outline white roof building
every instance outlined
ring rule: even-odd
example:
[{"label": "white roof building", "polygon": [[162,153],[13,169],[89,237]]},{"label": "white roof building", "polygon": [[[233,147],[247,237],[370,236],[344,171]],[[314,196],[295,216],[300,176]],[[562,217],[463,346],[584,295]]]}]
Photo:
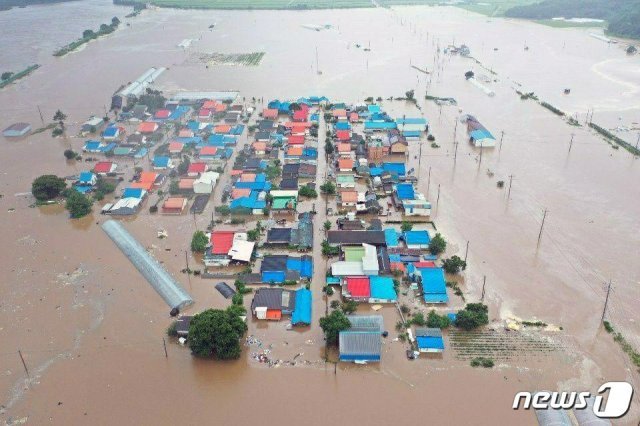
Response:
[{"label": "white roof building", "polygon": [[193,189],[194,193],[199,194],[210,194],[213,190],[216,184],[219,177],[219,173],[210,171],[204,173],[197,179],[193,183]]}]

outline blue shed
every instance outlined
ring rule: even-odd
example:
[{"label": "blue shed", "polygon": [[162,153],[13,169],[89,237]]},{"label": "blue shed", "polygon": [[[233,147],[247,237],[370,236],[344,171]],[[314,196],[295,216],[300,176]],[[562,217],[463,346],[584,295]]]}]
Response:
[{"label": "blue shed", "polygon": [[439,328],[417,328],[415,331],[417,345],[419,352],[426,353],[438,353],[444,351],[444,342],[442,332]]},{"label": "blue shed", "polygon": [[372,276],[369,278],[370,282],[370,303],[392,303],[397,301],[397,295],[394,288],[393,278],[381,276]]},{"label": "blue shed", "polygon": [[302,324],[306,325],[310,325],[312,320],[312,295],[311,291],[305,288],[300,288],[302,289],[297,290],[295,296],[295,306],[294,310],[292,314],[291,321],[292,325]]},{"label": "blue shed", "polygon": [[286,272],[284,271],[264,271],[266,272],[262,272],[261,276],[263,284],[264,283],[281,283],[285,281],[286,276]]},{"label": "blue shed", "polygon": [[382,164],[382,168],[383,170],[399,177],[405,176],[406,172],[405,164],[403,163],[388,163],[388,162]]},{"label": "blue shed", "polygon": [[422,278],[423,298],[426,303],[448,303],[448,296],[446,290],[446,284],[444,274],[442,268],[419,268],[418,270]]},{"label": "blue shed", "polygon": [[400,183],[396,185],[396,191],[397,195],[400,200],[415,200],[415,193],[414,189],[413,184],[409,183]]},{"label": "blue shed", "polygon": [[169,167],[170,163],[170,158],[165,156],[155,156],[153,160],[153,167],[157,169],[164,169]]},{"label": "blue shed", "polygon": [[335,124],[335,129],[338,130],[350,130],[351,128],[351,126],[349,122],[345,121],[340,121]]},{"label": "blue shed", "polygon": [[384,231],[387,247],[398,247],[399,245],[398,234],[396,230],[392,228],[388,228],[384,230]]},{"label": "blue shed", "polygon": [[430,241],[430,237],[428,231],[424,230],[414,230],[410,231],[407,231],[403,233],[404,240],[408,248],[413,249],[427,249],[429,245]]}]

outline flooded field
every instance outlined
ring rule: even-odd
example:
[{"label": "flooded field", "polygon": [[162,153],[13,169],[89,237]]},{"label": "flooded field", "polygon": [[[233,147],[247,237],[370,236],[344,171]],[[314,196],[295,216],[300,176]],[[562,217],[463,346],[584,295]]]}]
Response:
[{"label": "flooded field", "polygon": [[[395,117],[419,112],[412,103],[385,100],[413,89],[440,148],[411,141],[409,165],[420,175],[419,187],[434,205],[434,221],[453,246],[448,251],[462,255],[469,240],[469,266],[461,287],[468,301],[479,301],[484,275],[491,319],[534,318],[555,326],[557,331],[533,332],[531,339],[505,344],[534,349],[527,357],[497,356],[497,369],[471,369],[467,357],[478,349],[450,349],[443,355],[407,362],[403,344],[386,338],[380,366],[326,365],[322,333],[317,324],[327,304],[320,294],[327,263],[315,245],[313,326],[288,332],[283,322],[264,324],[250,319],[247,345],[240,361],[220,363],[193,359],[186,348],[168,340],[166,359],[162,340],[170,320],[164,303],[102,231],[100,214],[72,222],[60,206],[33,208],[29,192],[32,179],[46,172],[68,177],[87,165],[64,162],[63,149],[81,150],[84,138],[52,139],[48,131],[19,141],[0,140],[0,213],[3,238],[0,277],[0,420],[26,418],[32,424],[122,423],[127,424],[223,423],[275,423],[275,418],[315,425],[333,422],[380,425],[424,421],[426,412],[434,424],[535,424],[534,413],[510,409],[516,391],[539,389],[593,390],[608,380],[626,380],[639,385],[636,370],[599,325],[608,280],[614,283],[607,318],[639,349],[640,341],[637,308],[640,298],[640,186],[640,162],[624,150],[615,150],[587,128],[571,126],[532,101],[521,100],[514,89],[532,93],[583,121],[592,109],[594,121],[608,128],[639,126],[638,56],[628,58],[621,46],[606,45],[581,29],[555,29],[530,23],[492,19],[453,8],[401,7],[390,9],[300,12],[202,11],[147,10],[112,34],[63,59],[50,56],[55,47],[70,40],[34,42],[34,53],[15,52],[5,64],[39,62],[44,66],[17,84],[0,91],[1,129],[18,120],[40,126],[39,106],[47,122],[59,107],[69,116],[72,135],[90,114],[102,115],[114,91],[152,66],[169,68],[155,84],[160,90],[239,90],[242,97],[271,99],[318,95],[350,103],[381,95],[383,108]],[[224,176],[203,215],[170,217],[144,214],[124,224],[182,284],[197,302],[188,312],[229,304],[214,288],[215,281],[181,275],[192,232],[206,227],[228,176]],[[502,146],[481,151],[469,145],[464,125],[456,122],[461,114],[473,114],[498,137],[504,131]],[[258,66],[211,66],[186,60],[195,53],[229,54],[266,52]],[[96,1],[95,16],[72,35],[111,19],[113,7]],[[465,80],[465,71],[490,76],[491,98]],[[465,43],[484,68],[471,59],[443,54],[444,46]],[[456,98],[458,106],[440,106],[424,99],[425,94]],[[394,307],[384,307],[385,328],[391,331],[399,317]],[[43,17],[40,6],[0,13],[34,13],[33,26]],[[281,363],[271,368],[255,360],[260,352]],[[636,424],[639,417],[636,403],[624,424]],[[325,215],[321,211],[315,221],[318,242]],[[496,181],[512,179],[511,191],[497,188]],[[540,245],[537,241],[544,210],[548,210]],[[638,131],[618,134],[634,144]],[[329,30],[311,31],[307,26],[332,24]],[[487,349],[495,336],[487,336],[479,345]],[[185,38],[194,40],[186,50],[178,46]],[[166,229],[169,238],[157,239],[157,230]],[[318,168],[319,181],[325,173],[322,161]],[[49,6],[53,11],[77,3]],[[18,350],[30,372],[27,378]],[[133,162],[124,171],[132,175]]]}]

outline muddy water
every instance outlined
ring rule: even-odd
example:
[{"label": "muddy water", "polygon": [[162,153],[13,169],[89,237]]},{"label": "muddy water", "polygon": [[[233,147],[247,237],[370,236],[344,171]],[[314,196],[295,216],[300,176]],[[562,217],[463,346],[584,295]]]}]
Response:
[{"label": "muddy water", "polygon": [[[47,119],[59,107],[69,115],[71,134],[89,114],[101,114],[114,89],[155,65],[171,68],[157,81],[162,90],[240,90],[245,97],[285,98],[318,93],[345,101],[360,101],[368,96],[399,96],[412,87],[421,99],[425,93],[456,97],[463,113],[473,113],[496,135],[505,130],[503,148],[480,152],[468,146],[463,126],[457,126],[457,159],[453,159],[454,124],[460,110],[419,101],[441,148],[423,147],[419,185],[436,206],[438,184],[441,191],[434,220],[451,242],[449,254],[462,254],[468,239],[470,266],[463,285],[468,300],[478,300],[484,274],[493,318],[534,317],[564,329],[550,336],[565,348],[552,356],[504,362],[495,371],[475,371],[449,351],[443,357],[407,363],[402,343],[386,340],[382,365],[364,368],[324,366],[321,330],[316,325],[326,306],[320,294],[326,262],[315,248],[314,325],[301,331],[285,331],[284,324],[249,322],[249,334],[260,340],[274,359],[291,360],[299,354],[295,365],[270,370],[252,359],[258,348],[249,345],[240,361],[220,364],[193,360],[186,349],[168,341],[168,359],[164,355],[162,335],[169,322],[166,306],[97,226],[99,214],[73,223],[59,207],[29,208],[30,200],[23,196],[34,177],[45,172],[71,176],[84,166],[65,162],[61,152],[70,145],[78,151],[83,139],[53,140],[45,133],[0,144],[0,209],[3,237],[0,299],[1,387],[5,416],[28,417],[34,423],[166,423],[208,421],[214,416],[234,425],[254,420],[272,424],[274,416],[320,425],[332,420],[377,424],[425,420],[425,411],[434,423],[534,423],[534,415],[510,410],[513,395],[517,390],[551,388],[592,389],[606,380],[636,380],[625,358],[597,326],[604,299],[602,283],[611,278],[615,284],[608,317],[637,345],[638,247],[640,202],[638,163],[626,152],[616,151],[584,129],[571,127],[534,103],[521,101],[513,91],[516,82],[569,112],[583,113],[595,106],[595,119],[610,127],[637,121],[639,97],[632,87],[638,60],[577,30],[557,30],[526,23],[494,20],[448,8],[400,8],[391,10],[292,12],[200,12],[157,10],[145,12],[112,35],[60,60],[44,55],[42,70],[0,93],[1,127],[19,119],[39,124],[38,104]],[[215,282],[182,276],[190,234],[209,220],[213,202],[200,218],[143,215],[126,224],[197,300],[192,312],[228,304],[212,287]],[[187,53],[175,46],[187,37],[197,39],[191,50],[237,53],[266,51],[262,64],[257,68],[217,67],[212,69],[185,63]],[[465,70],[490,75],[468,59],[435,57],[437,49],[454,40],[467,43],[477,58],[498,73],[494,98],[489,98],[463,80]],[[414,106],[390,101],[382,105],[395,115],[416,113]],[[384,308],[385,328],[393,330],[398,314],[390,307]],[[514,175],[510,199],[495,183]],[[535,247],[544,208],[549,209],[541,245]],[[332,30],[314,32],[300,25],[332,23]],[[26,381],[17,349],[22,350],[32,378]],[[409,166],[417,168],[418,145],[413,143]],[[427,76],[412,69],[410,64],[440,72]],[[156,239],[157,229],[167,229],[169,239]],[[315,46],[322,75],[315,72]],[[568,148],[571,133],[577,134],[570,154]],[[316,228],[326,219],[320,208]],[[570,96],[561,95],[567,84],[573,89]],[[220,203],[220,184],[213,199]],[[371,47],[368,54],[354,44]],[[124,169],[130,177],[133,163]]]}]

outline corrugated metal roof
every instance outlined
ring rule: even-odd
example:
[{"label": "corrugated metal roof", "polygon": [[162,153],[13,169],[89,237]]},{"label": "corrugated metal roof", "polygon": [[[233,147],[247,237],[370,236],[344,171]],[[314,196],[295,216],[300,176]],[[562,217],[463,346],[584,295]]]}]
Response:
[{"label": "corrugated metal roof", "polygon": [[295,292],[295,309],[292,314],[291,321],[292,325],[299,324],[311,324],[312,318],[312,295],[311,291],[305,288],[301,288]]},{"label": "corrugated metal roof", "polygon": [[339,343],[340,359],[347,361],[355,360],[376,361],[380,359],[382,343],[380,332],[358,331],[343,331],[339,333]]},{"label": "corrugated metal roof", "polygon": [[394,288],[394,283],[392,277],[372,276],[370,278],[370,297],[374,299],[387,300],[394,301],[392,300],[397,300],[397,295]]},{"label": "corrugated metal roof", "polygon": [[351,325],[349,329],[351,331],[372,331],[383,332],[383,319],[382,315],[348,315],[347,317]]},{"label": "corrugated metal roof", "polygon": [[347,286],[347,290],[353,298],[366,298],[370,297],[370,282],[368,277],[347,277],[346,280]]}]

